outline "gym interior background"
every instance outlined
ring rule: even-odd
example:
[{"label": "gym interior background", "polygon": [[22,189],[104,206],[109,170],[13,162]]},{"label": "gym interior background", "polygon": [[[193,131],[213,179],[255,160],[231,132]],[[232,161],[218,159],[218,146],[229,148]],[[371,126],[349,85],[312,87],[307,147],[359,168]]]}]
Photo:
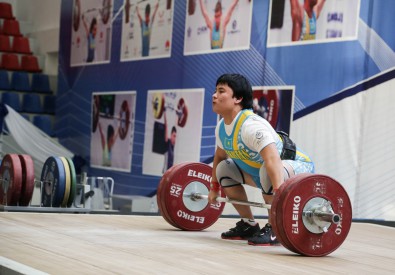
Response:
[{"label": "gym interior background", "polygon": [[[211,110],[211,96],[218,76],[227,72],[241,73],[249,78],[256,92],[266,99],[266,116],[277,128],[287,130],[294,141],[314,158],[317,173],[329,175],[342,183],[351,198],[354,219],[385,221],[395,221],[394,159],[395,111],[392,105],[395,100],[395,36],[393,32],[395,5],[393,0],[327,0],[317,23],[317,33],[315,41],[291,41],[292,22],[289,1],[240,0],[228,26],[223,49],[211,49],[207,28],[202,18],[198,1],[160,0],[151,35],[149,54],[144,54],[137,11],[143,14],[146,3],[150,3],[152,16],[159,1],[45,0],[2,0],[12,5],[23,35],[29,38],[33,52],[38,58],[42,73],[49,75],[51,87],[56,98],[56,107],[54,115],[53,138],[86,163],[79,168],[92,177],[106,176],[114,179],[114,195],[154,197],[163,169],[165,155],[155,139],[164,134],[165,116],[156,113],[153,101],[158,100],[166,106],[168,134],[174,125],[177,130],[174,163],[189,161],[211,162],[215,147],[214,129],[218,118]],[[111,165],[102,164],[98,124],[103,127],[122,124],[122,103],[125,99],[128,103],[129,118],[126,135],[114,142]],[[97,23],[94,59],[89,60],[88,41],[89,29],[94,17]],[[100,96],[99,117],[95,111],[94,95]],[[224,13],[230,5],[231,0],[222,0]],[[180,109],[183,115],[188,115],[186,122],[179,123]],[[215,1],[204,1],[212,13]],[[186,107],[178,108],[181,99],[185,101]],[[257,106],[264,104],[257,94]]]}]

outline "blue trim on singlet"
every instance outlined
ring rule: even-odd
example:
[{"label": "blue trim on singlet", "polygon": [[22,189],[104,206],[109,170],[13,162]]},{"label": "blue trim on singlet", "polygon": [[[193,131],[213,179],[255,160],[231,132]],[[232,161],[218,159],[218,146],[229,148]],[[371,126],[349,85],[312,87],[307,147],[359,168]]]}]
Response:
[{"label": "blue trim on singlet", "polygon": [[220,29],[216,30],[216,22],[214,22],[212,31],[211,44],[211,49],[217,49],[221,48],[220,43]]}]

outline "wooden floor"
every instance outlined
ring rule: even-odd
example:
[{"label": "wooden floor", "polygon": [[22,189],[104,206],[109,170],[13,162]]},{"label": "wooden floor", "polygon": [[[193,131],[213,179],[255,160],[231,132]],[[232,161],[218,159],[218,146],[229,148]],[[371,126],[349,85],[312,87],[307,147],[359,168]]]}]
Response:
[{"label": "wooden floor", "polygon": [[[237,220],[232,218],[221,218],[210,228],[200,232],[187,232],[174,229],[160,216],[109,215],[85,214],[22,213],[0,212],[0,257],[49,274],[214,274],[395,274],[395,228],[370,224],[353,223],[347,239],[336,251],[326,257],[305,257],[297,255],[281,247],[255,247],[247,245],[245,241],[227,241],[219,238],[221,232],[233,226]],[[261,225],[266,221],[260,221]]]}]

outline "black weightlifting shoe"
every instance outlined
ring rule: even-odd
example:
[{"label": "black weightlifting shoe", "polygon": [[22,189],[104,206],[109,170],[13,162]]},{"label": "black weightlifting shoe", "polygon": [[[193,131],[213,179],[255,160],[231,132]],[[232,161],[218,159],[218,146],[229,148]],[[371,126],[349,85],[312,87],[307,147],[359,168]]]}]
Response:
[{"label": "black weightlifting shoe", "polygon": [[248,239],[248,243],[249,245],[260,246],[276,246],[280,245],[280,243],[277,239],[277,238],[274,234],[272,227],[268,222],[260,231],[251,238]]},{"label": "black weightlifting shoe", "polygon": [[248,223],[247,223],[242,220],[240,220],[240,221],[236,223],[236,227],[229,229],[229,231],[222,233],[221,236],[222,239],[237,240],[246,240],[250,238],[255,234],[259,233],[260,228],[258,222],[257,224],[253,226]]}]

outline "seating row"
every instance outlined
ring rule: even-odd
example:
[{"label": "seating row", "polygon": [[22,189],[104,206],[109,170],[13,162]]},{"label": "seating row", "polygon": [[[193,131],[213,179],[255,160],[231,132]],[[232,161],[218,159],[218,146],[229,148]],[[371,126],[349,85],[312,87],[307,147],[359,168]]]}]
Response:
[{"label": "seating row", "polygon": [[15,19],[4,19],[2,24],[0,28],[0,33],[3,34],[11,36],[16,36],[14,37],[22,36],[22,33],[21,33],[19,21]]},{"label": "seating row", "polygon": [[52,90],[50,86],[49,76],[47,74],[39,73],[31,73],[20,71],[14,71],[10,72],[5,70],[0,70],[0,90],[7,90],[24,91],[28,92],[31,91],[39,93],[52,93]]},{"label": "seating row", "polygon": [[[48,75],[42,74],[38,62],[37,57],[32,55],[28,38],[24,37],[20,30],[19,21],[13,16],[12,4],[5,2],[0,2],[0,52],[3,52],[0,62],[0,90],[16,90],[25,91],[48,92],[52,93],[49,83]],[[22,111],[30,113],[47,113],[51,114],[55,113],[55,96],[51,95],[45,95],[41,109],[41,99],[39,95],[35,94],[23,94],[23,100],[21,105],[18,93],[8,92],[3,92],[1,96],[1,101],[20,112]],[[34,115],[31,121],[29,115],[23,114],[25,118],[32,122],[36,126],[50,136],[54,136],[52,117],[51,115],[44,115],[38,114]],[[30,85],[28,72],[33,73]],[[20,60],[15,53],[24,54]],[[9,74],[7,70],[12,71],[11,80],[9,78]]]},{"label": "seating row", "polygon": [[31,55],[22,55],[19,62],[19,58],[17,54],[13,53],[2,53],[0,63],[0,69],[3,69],[15,71],[37,72],[38,72],[42,71],[39,65],[37,56]]},{"label": "seating row", "polygon": [[14,19],[13,12],[12,4],[7,2],[0,2],[0,18],[3,19]]},{"label": "seating row", "polygon": [[23,36],[15,37],[7,36],[9,35],[0,34],[0,52],[8,52],[31,55],[32,53],[30,46],[30,43],[29,38]]},{"label": "seating row", "polygon": [[33,93],[27,93],[22,95],[22,101],[18,93],[10,92],[3,92],[1,95],[1,102],[8,105],[16,111],[18,112],[22,112],[40,114],[44,113],[49,114],[55,114],[56,104],[56,97],[52,95],[45,95],[42,100],[40,95]]}]

